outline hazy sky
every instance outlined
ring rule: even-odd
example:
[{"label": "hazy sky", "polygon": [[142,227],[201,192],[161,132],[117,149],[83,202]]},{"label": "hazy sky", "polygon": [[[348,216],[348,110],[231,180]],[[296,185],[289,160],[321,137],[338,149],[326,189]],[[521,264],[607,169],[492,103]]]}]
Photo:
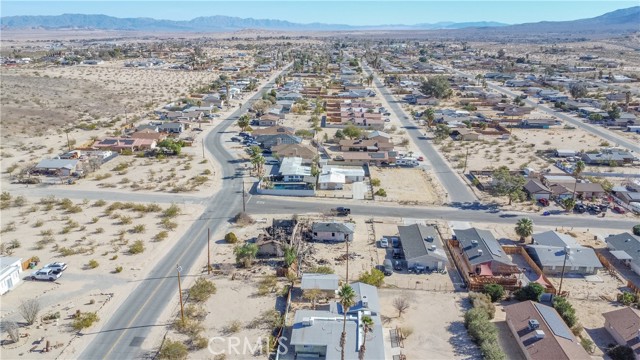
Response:
[{"label": "hazy sky", "polygon": [[292,22],[305,23],[317,22],[338,24],[363,25],[433,23],[443,21],[461,22],[474,21],[496,21],[510,24],[528,22],[570,20],[592,17],[614,10],[639,5],[638,1],[530,1],[521,0],[501,1],[459,1],[455,0],[443,1],[318,1],[304,0],[290,1],[244,0],[228,1],[154,1],[150,0],[132,1],[28,1],[2,1],[0,3],[0,12],[3,16],[20,15],[57,15],[65,13],[102,14],[118,17],[149,17],[158,19],[187,20],[201,16],[223,15],[247,18],[288,20]]}]

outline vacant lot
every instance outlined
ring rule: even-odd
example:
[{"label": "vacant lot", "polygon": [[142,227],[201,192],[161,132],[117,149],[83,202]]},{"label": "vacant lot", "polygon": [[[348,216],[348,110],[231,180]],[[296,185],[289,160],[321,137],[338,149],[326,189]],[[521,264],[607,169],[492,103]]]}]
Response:
[{"label": "vacant lot", "polygon": [[379,188],[385,189],[387,197],[381,197],[377,196],[375,200],[386,201],[392,201],[421,204],[442,204],[443,200],[439,194],[443,194],[439,190],[440,185],[434,181],[430,175],[421,169],[413,168],[384,168],[370,167],[371,179],[380,179],[380,186],[373,187],[375,192]]}]

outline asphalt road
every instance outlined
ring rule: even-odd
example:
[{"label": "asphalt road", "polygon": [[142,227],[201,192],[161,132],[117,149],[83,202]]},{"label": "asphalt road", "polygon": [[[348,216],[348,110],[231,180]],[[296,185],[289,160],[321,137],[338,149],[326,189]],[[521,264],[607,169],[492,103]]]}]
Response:
[{"label": "asphalt road", "polygon": [[290,199],[292,198],[253,195],[247,204],[247,212],[257,214],[269,213],[274,214],[297,214],[327,212],[338,205],[350,208],[352,214],[358,216],[413,218],[435,220],[515,224],[519,218],[526,217],[532,219],[535,225],[565,227],[576,227],[592,229],[617,229],[623,231],[629,231],[639,221],[635,220],[604,218],[586,214],[576,215],[559,212],[546,216],[535,214],[510,211],[502,211],[494,206],[477,203],[467,204],[459,204],[455,207],[441,207],[395,206],[372,203],[352,202],[338,203],[334,200],[323,201],[315,198],[311,201]]},{"label": "asphalt road", "polygon": [[171,304],[177,297],[177,263],[181,266],[183,276],[193,273],[199,273],[199,269],[192,269],[196,260],[206,248],[207,229],[214,231],[241,209],[241,202],[242,177],[236,176],[236,161],[226,149],[220,135],[234,123],[239,116],[248,110],[252,100],[260,98],[262,91],[258,91],[254,96],[228,118],[216,126],[205,138],[205,147],[221,164],[223,176],[222,190],[211,198],[203,215],[196,219],[184,235],[150,272],[145,280],[141,282],[122,304],[109,318],[101,330],[93,334],[84,334],[92,337],[91,342],[79,357],[81,359],[135,359],[144,355],[140,346],[153,326],[166,326],[157,321],[167,305]]},{"label": "asphalt road", "polygon": [[[374,77],[374,83],[378,91],[385,99],[402,124],[406,128],[406,132],[432,165],[432,170],[440,182],[447,192],[449,202],[473,202],[479,200],[460,177],[449,165],[430,141],[424,139],[423,134],[424,130],[412,122],[398,104],[397,100],[393,98],[388,89],[381,83],[377,77]],[[370,68],[366,65],[365,70],[370,73]]]}]

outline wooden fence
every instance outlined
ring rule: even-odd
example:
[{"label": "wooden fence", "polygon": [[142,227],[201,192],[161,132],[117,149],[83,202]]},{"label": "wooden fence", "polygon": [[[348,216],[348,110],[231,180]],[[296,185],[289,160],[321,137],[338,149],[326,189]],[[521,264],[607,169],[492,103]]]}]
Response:
[{"label": "wooden fence", "polygon": [[518,255],[522,256],[533,271],[545,281],[548,285],[545,290],[545,292],[555,294],[557,293],[557,291],[551,282],[535,262],[528,254],[523,246],[502,246],[502,248],[507,254],[512,255]]}]

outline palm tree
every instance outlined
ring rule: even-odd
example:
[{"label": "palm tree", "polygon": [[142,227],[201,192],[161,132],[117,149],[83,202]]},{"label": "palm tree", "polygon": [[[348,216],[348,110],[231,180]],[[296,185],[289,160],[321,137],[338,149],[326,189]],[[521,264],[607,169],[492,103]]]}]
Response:
[{"label": "palm tree", "polygon": [[533,232],[533,223],[531,219],[527,218],[521,218],[517,223],[515,229],[516,235],[517,233],[520,237],[520,241],[524,242],[526,237],[531,236]]},{"label": "palm tree", "polygon": [[254,166],[254,169],[256,169],[259,177],[262,175],[263,169],[263,165],[265,164],[266,160],[261,154],[257,154],[251,158],[251,162]]},{"label": "palm tree", "polygon": [[576,197],[576,190],[578,179],[581,173],[584,171],[585,167],[585,163],[581,160],[580,160],[576,162],[575,167],[573,171],[573,174],[575,178],[575,180],[573,192],[573,199],[577,198]]},{"label": "palm tree", "polygon": [[243,115],[238,119],[237,124],[241,129],[243,131],[245,131],[250,124],[250,118],[247,114]]},{"label": "palm tree", "polygon": [[356,294],[352,287],[348,283],[343,285],[340,289],[338,293],[339,299],[340,297],[339,303],[341,304],[343,313],[343,329],[340,342],[341,348],[341,360],[345,359],[346,332],[346,316],[349,309],[351,307],[355,304],[355,298]]},{"label": "palm tree", "polygon": [[363,341],[361,346],[359,350],[359,360],[364,360],[365,358],[367,333],[372,330],[374,324],[373,319],[369,316],[368,315],[364,315],[361,319],[364,333],[363,336]]},{"label": "palm tree", "polygon": [[374,75],[372,74],[370,74],[367,78],[368,85],[370,86],[372,83],[374,79]]}]

